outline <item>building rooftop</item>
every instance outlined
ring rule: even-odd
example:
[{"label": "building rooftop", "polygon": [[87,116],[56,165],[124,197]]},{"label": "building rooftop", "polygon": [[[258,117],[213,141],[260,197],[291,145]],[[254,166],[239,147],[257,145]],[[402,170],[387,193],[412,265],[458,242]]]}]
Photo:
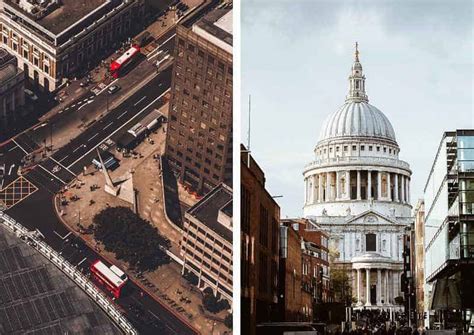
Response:
[{"label": "building rooftop", "polygon": [[23,242],[1,224],[0,226],[0,334],[68,334],[91,334],[98,333],[106,335],[121,334],[121,332],[97,305],[77,286],[64,274],[34,249]]},{"label": "building rooftop", "polygon": [[[97,11],[101,11],[106,7],[110,6],[114,7],[120,4],[123,1],[115,0],[60,0],[59,5],[51,6],[50,10],[41,16],[28,11],[22,4],[26,0],[4,0],[5,5],[9,6],[15,10],[16,14],[20,14],[24,16],[53,34],[58,35],[90,15]],[[95,17],[94,20],[96,20],[100,17]],[[104,12],[99,16],[103,16]],[[108,11],[112,8],[108,8]]]},{"label": "building rooftop", "polygon": [[232,54],[233,38],[233,32],[232,28],[233,20],[233,9],[228,7],[226,8],[219,8],[212,11],[195,23],[192,27],[193,32],[208,40],[226,51]]},{"label": "building rooftop", "polygon": [[215,188],[196,204],[187,211],[186,215],[189,215],[195,218],[203,224],[208,227],[220,236],[229,242],[232,242],[232,230],[218,222],[219,211],[223,211],[228,217],[232,217],[232,189],[228,186],[224,184],[221,184]]}]

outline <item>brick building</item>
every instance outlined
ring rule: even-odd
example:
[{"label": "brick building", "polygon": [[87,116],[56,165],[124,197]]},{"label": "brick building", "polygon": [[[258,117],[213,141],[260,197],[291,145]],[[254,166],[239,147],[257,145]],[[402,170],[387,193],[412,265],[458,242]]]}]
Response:
[{"label": "brick building", "polygon": [[97,62],[119,42],[130,36],[130,32],[139,26],[143,20],[145,13],[145,0],[90,0],[86,1],[66,0],[57,1],[49,0],[34,2],[23,0],[3,0],[0,7],[0,45],[16,56],[18,63],[18,67],[36,84],[42,87],[47,91],[54,91],[63,83],[65,78],[70,78],[79,73],[84,73],[91,64]]},{"label": "brick building", "polygon": [[203,288],[209,287],[213,289],[214,294],[220,293],[220,295],[232,303],[233,268],[232,257],[232,189],[224,184],[220,184],[186,212],[181,243],[181,255],[184,261],[183,272],[190,271],[198,277],[198,287]]},{"label": "brick building", "polygon": [[302,299],[303,292],[302,287],[302,259],[301,238],[296,230],[290,225],[288,226],[280,225],[280,248],[279,273],[279,321],[305,321],[303,310]]},{"label": "brick building", "polygon": [[171,167],[178,173],[180,182],[190,189],[201,194],[207,193],[216,185],[223,182],[231,186],[232,179],[232,9],[230,4],[212,11],[189,27],[186,22],[177,27],[174,65],[171,88],[170,114],[165,153]]},{"label": "brick building", "polygon": [[265,188],[265,176],[263,172],[245,147],[241,145],[241,330],[243,334],[256,334],[256,324],[278,320],[278,272],[279,250],[279,231],[280,209],[278,205]]},{"label": "brick building", "polygon": [[4,49],[0,47],[0,131],[6,131],[10,125],[11,126],[24,110],[22,108],[25,102],[24,87],[24,75],[22,71],[17,68],[17,61],[15,57],[10,54]]},{"label": "brick building", "polygon": [[[296,317],[294,315],[292,320],[288,319],[287,321],[314,321],[314,308],[316,304],[320,304],[328,302],[330,297],[330,283],[328,255],[328,235],[312,222],[306,219],[285,219],[281,221],[282,226],[290,228],[296,233],[299,238],[301,251],[301,267],[300,271],[301,281],[301,299],[299,303],[300,308]],[[295,268],[294,264],[286,262]],[[292,300],[291,304],[297,303]],[[279,256],[283,257],[282,252]],[[283,235],[280,239],[284,239]]]}]

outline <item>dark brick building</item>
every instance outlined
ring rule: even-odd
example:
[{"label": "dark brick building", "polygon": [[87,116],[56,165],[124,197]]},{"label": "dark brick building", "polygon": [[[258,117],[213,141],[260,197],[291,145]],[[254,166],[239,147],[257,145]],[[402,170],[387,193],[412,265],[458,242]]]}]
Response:
[{"label": "dark brick building", "polygon": [[280,208],[265,188],[265,175],[245,147],[241,145],[241,334],[256,334],[256,324],[278,320],[278,288],[279,232]]},{"label": "dark brick building", "polygon": [[165,153],[171,167],[178,173],[180,182],[190,189],[204,195],[221,182],[231,185],[232,181],[232,20],[232,9],[228,6],[213,10],[194,24],[184,23],[177,27],[176,45],[174,54],[175,58],[172,81],[169,123]]}]

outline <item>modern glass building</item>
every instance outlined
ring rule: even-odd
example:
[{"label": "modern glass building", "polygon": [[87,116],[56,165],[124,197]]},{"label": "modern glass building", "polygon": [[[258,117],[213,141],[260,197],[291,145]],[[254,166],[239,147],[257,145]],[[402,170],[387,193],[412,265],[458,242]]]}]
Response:
[{"label": "modern glass building", "polygon": [[474,308],[474,170],[474,130],[459,130],[450,132],[445,132],[440,144],[424,190],[425,208],[425,235],[424,239],[425,255],[425,308],[428,316],[425,321],[425,325],[431,328],[455,328],[466,331],[471,327],[472,312]]}]

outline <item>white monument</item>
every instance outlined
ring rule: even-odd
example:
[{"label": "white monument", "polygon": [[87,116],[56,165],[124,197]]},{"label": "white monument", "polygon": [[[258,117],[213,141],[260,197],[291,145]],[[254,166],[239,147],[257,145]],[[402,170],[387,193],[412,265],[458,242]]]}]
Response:
[{"label": "white monument", "polygon": [[327,118],[322,127],[319,139],[314,150],[315,158],[304,170],[305,193],[304,216],[316,223],[330,234],[329,248],[336,251],[337,256],[334,266],[347,270],[352,285],[356,308],[402,308],[395,304],[395,298],[402,295],[400,286],[403,260],[402,259],[404,229],[412,223],[410,199],[410,181],[411,171],[407,163],[399,159],[399,148],[392,125],[381,111],[368,103],[364,76],[356,43],[355,59],[349,78],[349,93],[343,106]]}]

